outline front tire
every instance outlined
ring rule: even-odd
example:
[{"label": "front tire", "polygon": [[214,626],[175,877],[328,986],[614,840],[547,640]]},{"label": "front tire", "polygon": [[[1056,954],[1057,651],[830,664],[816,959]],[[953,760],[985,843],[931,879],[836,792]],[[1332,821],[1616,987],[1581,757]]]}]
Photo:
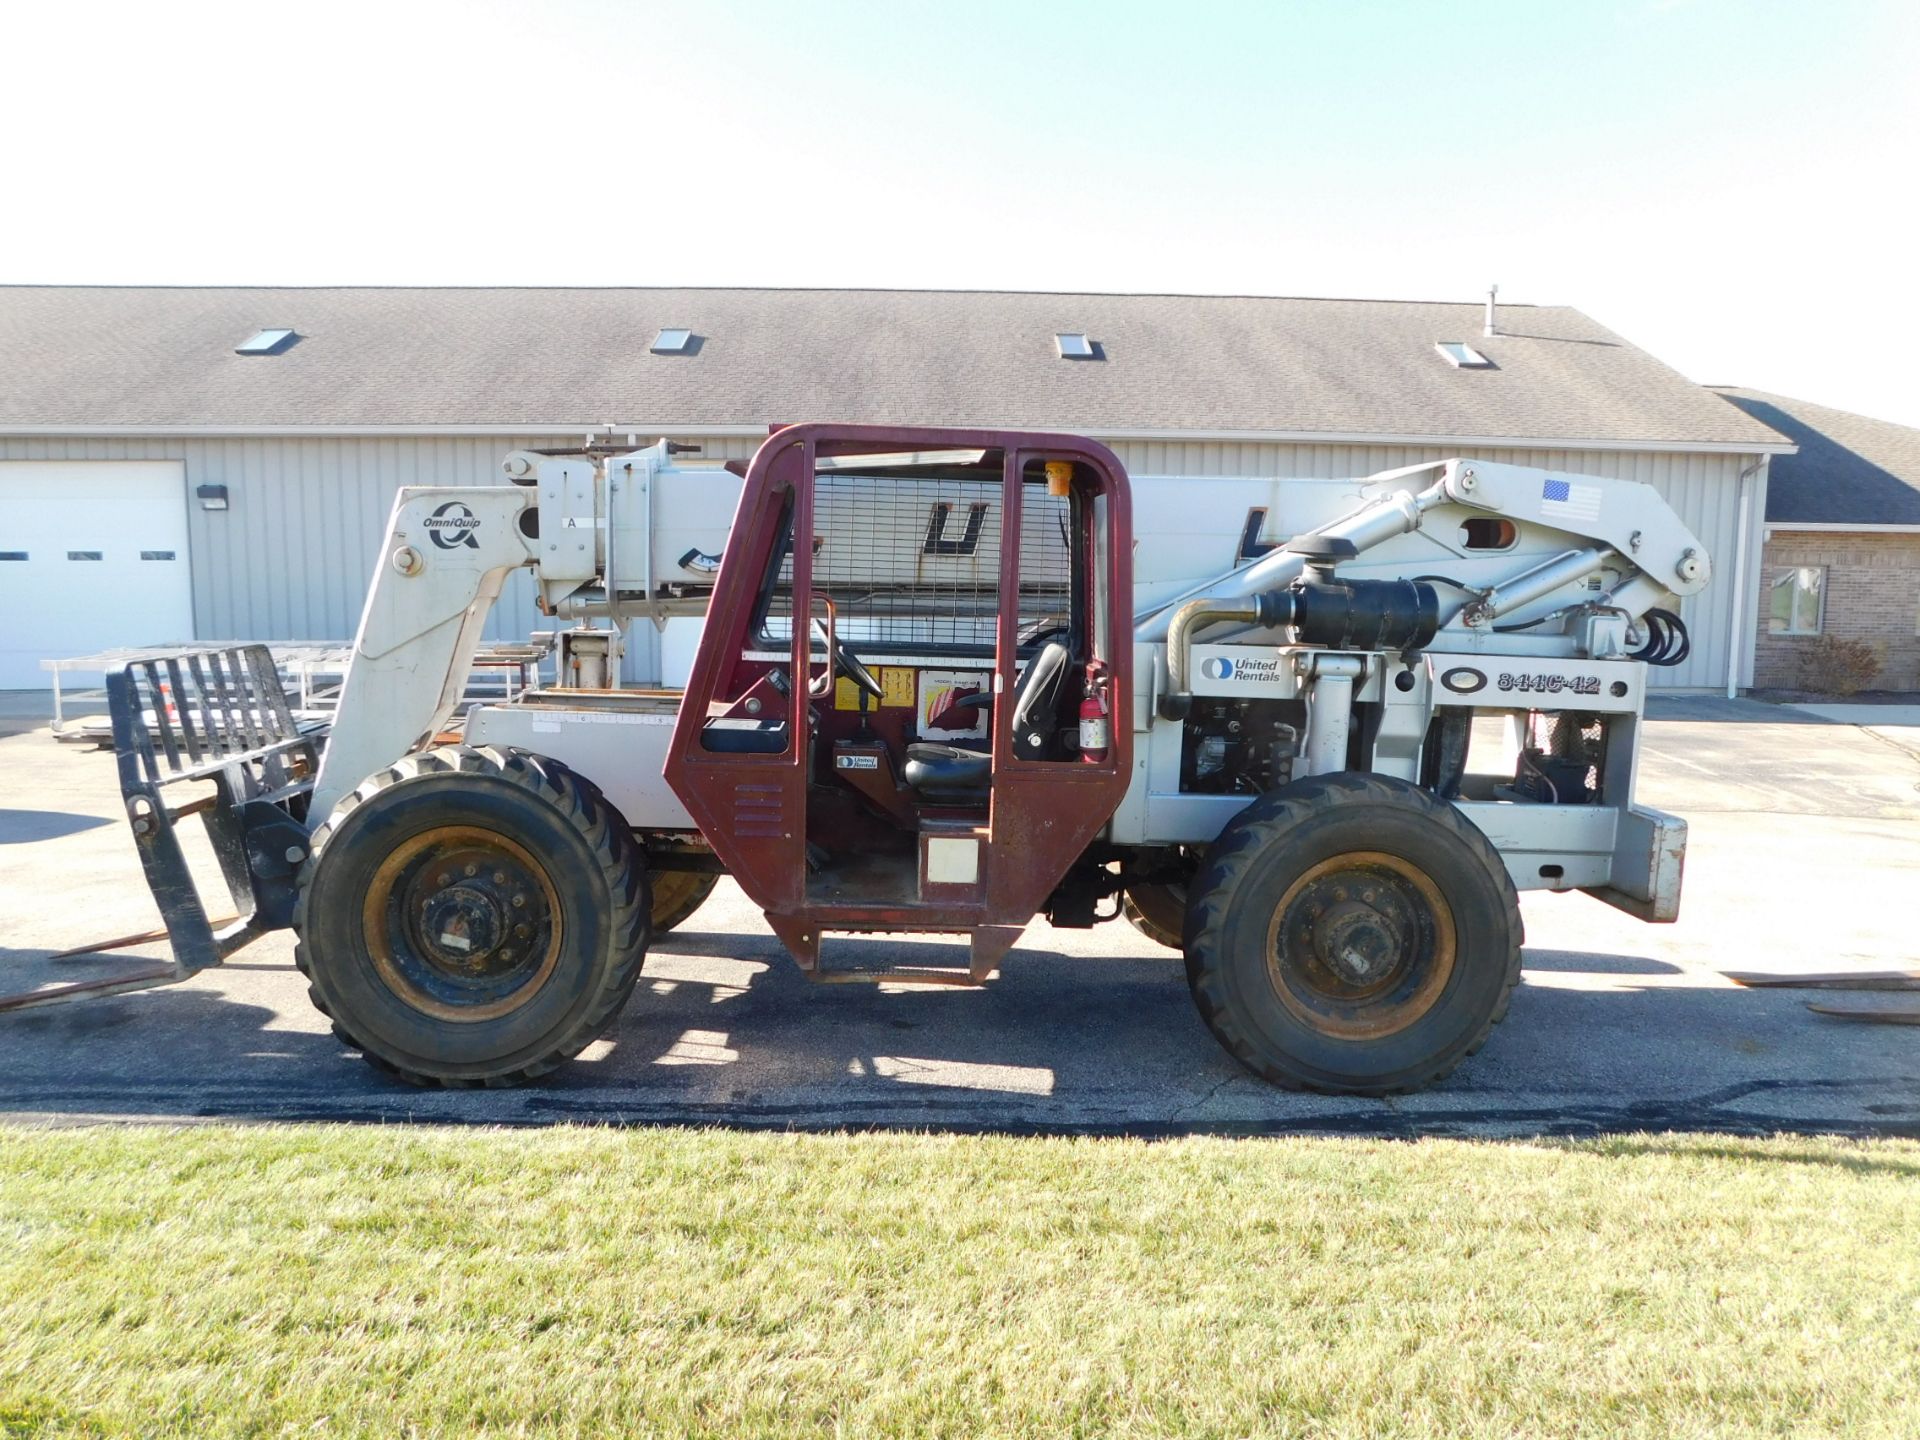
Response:
[{"label": "front tire", "polygon": [[1505,1011],[1520,973],[1522,930],[1516,891],[1496,849],[1455,807],[1404,781],[1369,774],[1345,773],[1308,779],[1262,795],[1221,832],[1196,883],[1184,930],[1188,978],[1199,1012],[1222,1045],[1253,1072],[1282,1087],[1366,1096],[1406,1092],[1439,1080],[1480,1047]]},{"label": "front tire", "polygon": [[405,759],[359,786],[315,833],[295,915],[296,958],[317,1008],[334,1020],[336,1032],[375,1066],[412,1083],[460,1086],[519,1084],[559,1068],[607,1030],[632,992],[645,954],[651,901],[642,852],[623,819],[593,786],[552,759],[494,748],[447,747]]}]

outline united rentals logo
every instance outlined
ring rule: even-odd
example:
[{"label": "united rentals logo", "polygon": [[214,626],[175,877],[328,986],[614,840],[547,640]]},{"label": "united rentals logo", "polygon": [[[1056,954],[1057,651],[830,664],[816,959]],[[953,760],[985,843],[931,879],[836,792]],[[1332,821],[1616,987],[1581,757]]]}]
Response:
[{"label": "united rentals logo", "polygon": [[481,522],[463,502],[453,501],[440,506],[422,522],[435,546],[445,550],[450,550],[462,545],[475,549],[479,548],[474,532]]},{"label": "united rentals logo", "polygon": [[1279,657],[1253,655],[1234,658],[1216,655],[1208,657],[1201,663],[1200,672],[1204,678],[1215,681],[1235,680],[1245,682],[1278,683],[1287,677],[1288,671]]}]

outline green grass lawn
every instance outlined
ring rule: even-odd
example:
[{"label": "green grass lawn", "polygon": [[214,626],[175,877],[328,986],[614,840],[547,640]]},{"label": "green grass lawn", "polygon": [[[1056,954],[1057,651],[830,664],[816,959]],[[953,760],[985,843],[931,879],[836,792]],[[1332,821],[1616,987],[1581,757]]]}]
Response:
[{"label": "green grass lawn", "polygon": [[1920,1144],[1648,1138],[1574,1144],[1280,1140],[1123,1141],[588,1130],[502,1131],[275,1128],[0,1130],[0,1435],[501,1434],[1346,1435],[1920,1434]]}]

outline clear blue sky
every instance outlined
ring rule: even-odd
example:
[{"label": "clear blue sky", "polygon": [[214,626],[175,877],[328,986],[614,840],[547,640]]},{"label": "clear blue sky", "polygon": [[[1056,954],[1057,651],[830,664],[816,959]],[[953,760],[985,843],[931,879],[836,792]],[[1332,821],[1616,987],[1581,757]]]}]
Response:
[{"label": "clear blue sky", "polygon": [[1170,4],[638,3],[7,4],[0,8],[0,177],[6,182],[0,280],[41,282],[835,285],[1202,292],[1475,299],[1496,279],[1505,299],[1577,305],[1700,381],[1748,383],[1920,426],[1920,3],[1627,0],[1616,4]]}]

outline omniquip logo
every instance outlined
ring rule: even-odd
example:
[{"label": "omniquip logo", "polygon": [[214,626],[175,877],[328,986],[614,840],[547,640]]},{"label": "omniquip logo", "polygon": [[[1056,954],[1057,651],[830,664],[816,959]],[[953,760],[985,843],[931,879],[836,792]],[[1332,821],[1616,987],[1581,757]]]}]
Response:
[{"label": "omniquip logo", "polygon": [[1216,656],[1207,658],[1202,664],[1201,671],[1204,677],[1211,680],[1226,680],[1232,677],[1234,668],[1232,660],[1225,657]]},{"label": "omniquip logo", "polygon": [[450,550],[461,545],[478,550],[477,536],[473,533],[481,522],[463,502],[453,501],[441,505],[423,523],[435,545],[441,549]]}]

